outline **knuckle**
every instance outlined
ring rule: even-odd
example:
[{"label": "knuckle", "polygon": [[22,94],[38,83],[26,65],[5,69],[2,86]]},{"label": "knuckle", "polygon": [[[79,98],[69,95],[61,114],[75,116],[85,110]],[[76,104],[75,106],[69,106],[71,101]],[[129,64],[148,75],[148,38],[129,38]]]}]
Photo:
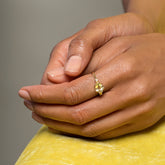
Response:
[{"label": "knuckle", "polygon": [[55,53],[54,52],[62,50],[64,48],[68,41],[66,38],[65,40],[63,40],[56,44],[53,48],[50,54],[50,60],[51,58],[52,57],[53,57]]},{"label": "knuckle", "polygon": [[137,97],[143,100],[147,100],[150,96],[150,93],[149,86],[148,82],[144,81],[137,83],[136,87]]},{"label": "knuckle", "polygon": [[67,40],[66,39],[61,41],[55,45],[54,49],[60,49],[66,44]]},{"label": "knuckle", "polygon": [[64,98],[65,102],[69,105],[74,105],[78,103],[79,101],[80,95],[78,90],[75,86],[69,85],[67,85],[69,86],[65,88],[64,93]]},{"label": "knuckle", "polygon": [[96,125],[92,124],[88,125],[87,125],[82,128],[82,135],[86,137],[93,137],[98,136],[99,133],[97,128]]},{"label": "knuckle", "polygon": [[139,116],[145,118],[143,117],[147,117],[148,119],[148,116],[151,120],[151,118],[155,118],[157,116],[153,116],[155,110],[156,102],[154,101],[150,101],[146,103],[139,112],[138,116],[139,118]]},{"label": "knuckle", "polygon": [[87,115],[86,111],[79,109],[77,110],[75,110],[71,111],[71,116],[72,120],[74,123],[74,124],[78,125],[82,125],[86,123],[87,121]]},{"label": "knuckle", "polygon": [[87,24],[87,26],[85,27],[90,28],[96,28],[101,26],[103,22],[103,19],[96,19],[91,21]]},{"label": "knuckle", "polygon": [[[69,53],[73,54],[71,53],[73,52],[70,52],[71,51],[75,51],[73,50],[77,51],[78,49],[81,50],[84,46],[85,48],[86,40],[80,36],[77,37],[71,41],[69,46]],[[74,52],[72,53],[74,54]]]},{"label": "knuckle", "polygon": [[127,74],[131,74],[131,76],[133,72],[135,67],[136,62],[134,58],[135,57],[130,57],[125,60],[123,60],[123,66],[124,70],[123,71]]},{"label": "knuckle", "polygon": [[32,98],[32,101],[36,102],[35,101],[36,99],[38,102],[42,102],[42,101],[44,97],[44,91],[42,86],[41,84],[38,88],[37,92],[35,94]]}]

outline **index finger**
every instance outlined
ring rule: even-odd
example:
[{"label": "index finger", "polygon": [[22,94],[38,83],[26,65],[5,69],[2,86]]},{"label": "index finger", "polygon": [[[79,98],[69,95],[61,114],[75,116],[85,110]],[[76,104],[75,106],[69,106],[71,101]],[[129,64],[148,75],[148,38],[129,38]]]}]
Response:
[{"label": "index finger", "polygon": [[[42,103],[61,104],[74,105],[82,102],[92,98],[97,95],[96,91],[95,90],[95,80],[92,74],[87,74],[72,81],[59,84],[51,85],[40,85],[24,87],[19,91],[19,95],[25,99],[28,100],[35,102]],[[129,66],[123,61],[129,57],[127,55],[121,54],[110,62],[103,66],[103,67],[99,69],[95,72],[96,76],[96,77],[99,81],[104,87],[105,92],[110,89],[119,82],[120,82],[124,79],[127,79],[132,78],[129,73],[128,75],[127,73],[127,69],[129,72]],[[135,76],[134,74],[131,76]]]},{"label": "index finger", "polygon": [[[59,84],[49,85],[40,85],[28,86],[21,88],[21,90],[19,92],[20,97],[21,97],[27,100],[40,103],[58,104],[62,104],[73,105],[86,100],[95,96],[96,94],[94,90],[94,80],[91,74],[78,78],[77,80],[71,82],[67,82]],[[89,91],[90,88],[90,93]]]}]

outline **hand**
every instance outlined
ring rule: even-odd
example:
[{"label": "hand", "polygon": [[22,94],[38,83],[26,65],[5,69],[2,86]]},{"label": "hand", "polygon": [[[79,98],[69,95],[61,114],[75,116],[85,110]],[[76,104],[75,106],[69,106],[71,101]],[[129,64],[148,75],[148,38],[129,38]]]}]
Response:
[{"label": "hand", "polygon": [[33,112],[33,118],[37,121],[44,124],[53,129],[72,134],[89,137],[93,137],[97,139],[107,139],[142,130],[153,125],[165,115],[165,59],[165,50],[164,46],[165,38],[165,34],[147,34],[149,35],[144,35],[125,37],[120,37],[113,40],[115,42],[121,41],[129,45],[127,50],[114,58],[95,72],[97,77],[106,89],[102,97],[95,97],[96,95],[94,88],[94,79],[91,74],[87,74],[72,81],[54,85],[43,85],[23,87],[20,92],[20,96],[29,101],[27,105]]},{"label": "hand", "polygon": [[[74,77],[80,75],[84,70],[88,64],[94,51],[102,46],[107,42],[113,38],[119,36],[134,35],[153,32],[153,28],[147,20],[141,16],[133,13],[127,13],[120,15],[96,20],[91,22],[82,30],[71,37],[63,41],[56,45],[51,54],[50,60],[41,82],[41,84],[45,84],[58,83],[69,81],[73,79],[70,76]],[[71,63],[71,56],[73,60]]]}]

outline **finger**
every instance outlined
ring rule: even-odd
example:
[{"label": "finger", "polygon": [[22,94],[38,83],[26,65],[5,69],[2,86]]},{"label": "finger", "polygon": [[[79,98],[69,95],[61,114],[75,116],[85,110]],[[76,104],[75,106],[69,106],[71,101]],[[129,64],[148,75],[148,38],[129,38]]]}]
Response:
[{"label": "finger", "polygon": [[[92,98],[97,95],[97,94],[94,87],[95,83],[94,78],[92,74],[88,74],[88,75],[83,76],[74,80],[73,81],[60,84],[52,85],[40,85],[24,87],[19,91],[19,95],[26,100],[30,100],[34,102],[48,103],[57,104],[65,104],[74,105]],[[96,76],[103,85],[104,86],[104,90],[105,92],[112,88],[115,84],[123,81],[124,79],[128,81],[128,80],[133,78],[134,77],[138,74],[133,72],[132,63],[132,58],[129,57],[129,54],[120,54],[122,55],[116,57],[109,65],[109,63],[107,64],[103,67],[96,71]]]},{"label": "finger", "polygon": [[48,127],[48,130],[53,133],[58,134],[62,134],[62,132]]},{"label": "finger", "polygon": [[[25,104],[27,107],[41,116],[55,120],[66,122],[78,125],[82,125],[89,122],[104,116],[120,109],[124,109],[125,108],[148,100],[150,98],[146,97],[142,97],[142,94],[137,90],[135,91],[137,88],[136,84],[128,82],[128,83],[122,86],[117,86],[112,89],[104,94],[104,97],[96,97],[91,100],[89,100],[80,104],[72,106],[63,105],[39,104],[35,103],[31,103],[26,101]],[[127,92],[125,92],[126,90],[127,88]]]},{"label": "finger", "polygon": [[56,130],[52,128],[48,127],[48,130],[53,133],[61,135],[73,137],[77,137],[80,138],[82,136],[71,134],[72,133],[68,133]]},{"label": "finger", "polygon": [[148,122],[141,121],[136,122],[138,123],[130,123],[120,127],[107,132],[101,135],[95,137],[95,139],[102,140],[104,140],[117,137],[125,135],[132,133],[133,133],[137,132],[142,131],[147,128],[153,125],[154,123],[155,125],[155,122],[151,124],[146,123]]},{"label": "finger", "polygon": [[101,47],[94,52],[92,58],[89,63],[87,67],[83,72],[82,75],[83,75],[94,72],[108,63],[117,56],[123,53],[129,49],[131,44],[132,44],[133,38],[129,37],[118,37],[111,39],[111,40]]},{"label": "finger", "polygon": [[[129,49],[130,45],[132,42],[132,38],[124,37],[120,37],[113,39],[104,45],[93,53],[93,56],[86,69],[85,70],[80,76],[91,73],[102,67],[104,65],[111,61],[114,58],[118,55],[124,52],[128,49]],[[64,75],[64,70],[63,66],[59,66],[61,67],[55,69],[55,71],[53,71],[53,69],[55,65],[55,64],[52,63],[55,62],[55,61],[59,63],[57,53],[55,53],[56,55],[52,55],[52,59],[50,60],[50,64],[48,64],[48,67],[50,67],[48,74],[48,79],[52,81],[50,82],[58,83],[70,81],[73,79],[65,74]],[[60,64],[62,64],[62,61],[66,61],[61,59]],[[59,56],[60,58],[63,56]],[[56,49],[59,50],[60,48]],[[56,73],[58,72],[59,74]],[[52,71],[50,71],[51,69]],[[43,84],[45,84],[44,82]],[[56,57],[57,56],[57,59]]]},{"label": "finger", "polygon": [[[43,77],[41,83],[42,84],[44,85],[47,84],[61,83],[62,82],[69,81],[69,77],[64,74],[64,64],[66,60],[67,49],[67,45],[68,45],[71,39],[67,39],[56,45],[52,51],[49,62],[45,71],[43,75]],[[56,78],[56,81],[54,81],[54,78]]]},{"label": "finger", "polygon": [[133,117],[134,119],[137,113],[137,109],[136,109],[133,111],[132,107],[129,107],[129,108],[118,111],[117,111],[99,119],[81,126],[76,125],[64,122],[61,122],[39,116],[36,114],[32,117],[38,122],[47,125],[47,126],[60,131],[78,135],[88,137],[95,137],[110,131],[120,127],[129,123],[130,123]]},{"label": "finger", "polygon": [[70,76],[78,76],[85,68],[89,62],[91,58],[93,51],[97,48],[109,40],[104,41],[105,39],[105,31],[107,30],[102,30],[101,25],[104,29],[106,27],[103,20],[102,26],[100,23],[101,21],[98,24],[97,22],[98,28],[96,25],[94,29],[92,24],[91,26],[92,23],[88,24],[87,26],[81,34],[72,40],[69,46],[68,54],[68,58],[65,65],[65,73]]},{"label": "finger", "polygon": [[[140,33],[143,33],[143,31],[146,31],[141,29],[141,24],[134,26],[131,24],[130,26],[128,25],[130,20],[138,21],[138,23],[141,19],[134,14],[128,13],[117,16],[101,19],[95,20],[91,22],[85,27],[83,32],[71,41],[70,46],[69,44],[68,57],[65,66],[65,73],[70,76],[78,76],[86,67],[89,62],[94,51],[95,50],[103,45],[111,39],[118,36],[128,35],[132,35]],[[133,26],[133,28],[129,27]],[[147,32],[147,27],[146,30]]]},{"label": "finger", "polygon": [[106,132],[98,136],[96,136],[96,139],[103,140],[120,136],[135,132],[140,131],[152,126],[153,125],[158,121],[161,119],[162,115],[158,115],[153,117],[153,113],[154,109],[153,109],[155,102],[154,104],[152,100],[147,102],[136,105],[138,104],[135,104],[135,105],[128,108],[126,108],[125,112],[127,111],[128,113],[127,115],[129,116],[128,122],[124,125],[120,127],[113,129],[109,130]]},{"label": "finger", "polygon": [[124,135],[138,131],[134,128],[136,127],[132,124],[127,124],[125,125],[110,131],[101,135],[95,137],[95,139],[100,140],[106,140],[112,138],[118,137]]},{"label": "finger", "polygon": [[[67,56],[67,48],[70,41],[75,37],[73,36],[69,38],[56,45],[53,51],[52,51],[50,60],[46,70],[45,71],[41,84],[50,84],[66,82],[73,80],[73,78],[68,76],[64,73],[64,64],[66,60]],[[113,39],[104,45],[93,53],[93,57],[85,70],[82,74],[83,75],[91,73],[102,67],[104,65],[110,61],[118,55],[126,51],[129,47],[131,42],[131,38],[127,39],[126,37],[119,37],[121,38],[117,38]]]},{"label": "finger", "polygon": [[62,132],[69,134],[81,135],[80,130],[80,126],[76,126],[71,124],[66,123],[53,120],[45,118],[42,117],[33,112],[32,113],[32,118],[36,121],[41,124],[43,124],[49,127],[49,129],[53,130],[53,129],[57,131]]},{"label": "finger", "polygon": [[64,73],[64,65],[67,58],[68,50],[69,45],[71,41],[72,40],[77,36],[84,30],[82,28],[82,30],[76,33],[70,37],[62,41],[55,46],[52,51],[50,57],[49,62],[45,71],[42,79],[41,84],[48,84],[59,83],[66,82],[71,80],[71,78]]},{"label": "finger", "polygon": [[[139,134],[141,133],[138,131],[142,131],[153,126],[154,125],[161,119],[160,115],[159,117],[152,121],[153,122],[149,122],[147,121],[151,119],[145,118],[145,120],[139,120],[135,122],[132,121],[128,124],[122,126],[118,128],[112,130],[100,135],[95,137],[95,139],[102,140],[104,140],[117,137],[124,135],[126,135],[132,133],[139,132]],[[145,132],[140,132],[142,133],[143,133]]]},{"label": "finger", "polygon": [[[127,124],[135,122],[140,120],[135,120],[137,117],[142,116],[143,113],[148,111],[148,109],[150,109],[151,104],[149,103],[144,103],[143,105],[141,104],[135,105],[115,112],[93,121],[83,125],[77,125],[64,122],[61,122],[43,117],[36,115],[37,118],[34,118],[35,116],[33,118],[38,122],[47,125],[47,126],[60,131],[69,133],[83,136],[88,137],[95,137],[108,132],[115,129]],[[142,123],[143,127],[144,126],[142,122],[141,121],[140,124]],[[147,124],[144,125],[147,126]],[[144,121],[146,120],[141,120]]]},{"label": "finger", "polygon": [[[39,85],[23,87],[19,92],[20,97],[24,98],[25,100],[29,100],[29,101],[41,103],[58,104],[66,104],[70,105],[75,104],[79,102],[84,101],[96,95],[94,88],[94,79],[92,75],[90,74],[89,74],[71,82],[68,82],[60,84],[50,85]],[[91,92],[84,92],[88,95],[82,94],[84,95],[79,96],[79,92],[87,90],[86,86],[88,85],[88,88],[91,88]],[[80,90],[79,88],[79,85],[76,83],[81,83],[79,82],[84,82],[83,87],[82,85]]]},{"label": "finger", "polygon": [[48,127],[48,130],[53,133],[58,134],[62,134],[62,132]]}]

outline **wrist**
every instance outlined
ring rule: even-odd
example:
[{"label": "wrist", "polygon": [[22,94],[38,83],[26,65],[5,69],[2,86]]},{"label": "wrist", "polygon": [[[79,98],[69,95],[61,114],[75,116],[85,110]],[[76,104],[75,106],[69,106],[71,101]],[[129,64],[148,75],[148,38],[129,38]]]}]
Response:
[{"label": "wrist", "polygon": [[131,19],[135,21],[134,22],[140,26],[138,27],[142,27],[143,28],[143,32],[146,33],[151,33],[156,32],[155,26],[144,16],[143,15],[132,12],[127,12],[126,14],[130,15],[128,16],[133,18]]},{"label": "wrist", "polygon": [[127,13],[131,13],[135,15],[137,15],[135,16],[139,18],[139,23],[140,21],[145,23],[143,24],[145,25],[147,28],[148,26],[152,33],[153,32],[159,32],[160,30],[158,24],[154,19],[150,18],[147,14],[143,14],[132,11],[131,12],[127,12]]},{"label": "wrist", "polygon": [[165,1],[163,0],[130,0],[125,0],[127,1],[127,5],[125,6],[126,12],[130,12],[138,15],[145,19],[152,27],[154,32],[158,32],[161,33],[165,32],[165,20],[164,22],[165,14]]}]

